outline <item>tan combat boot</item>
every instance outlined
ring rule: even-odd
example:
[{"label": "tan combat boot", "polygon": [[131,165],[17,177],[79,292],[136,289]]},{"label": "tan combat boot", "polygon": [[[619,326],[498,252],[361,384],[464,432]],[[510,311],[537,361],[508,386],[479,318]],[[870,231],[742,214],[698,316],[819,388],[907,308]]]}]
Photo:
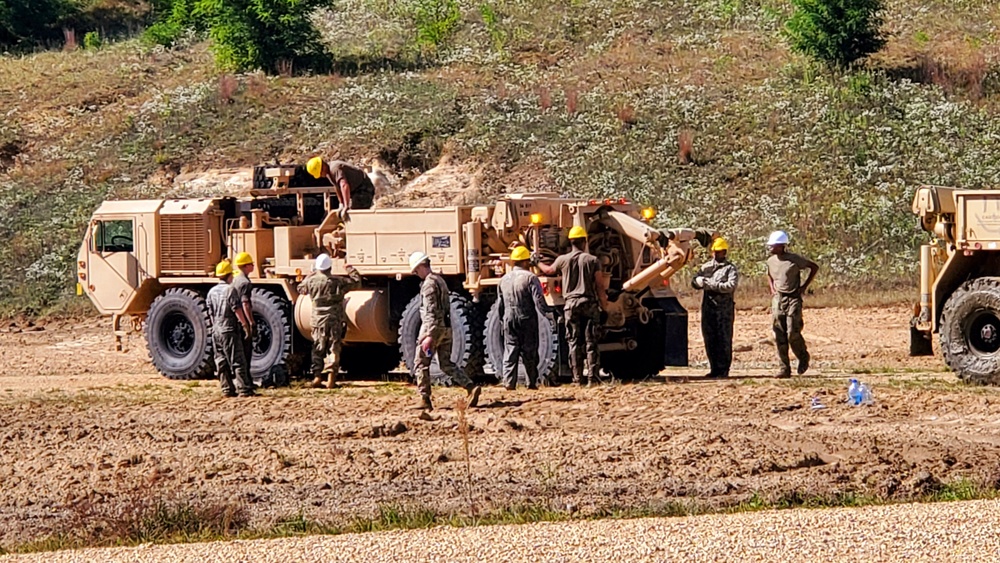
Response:
[{"label": "tan combat boot", "polygon": [[429,396],[422,396],[418,408],[424,410],[429,411],[433,410],[432,402]]},{"label": "tan combat boot", "polygon": [[317,389],[322,388],[324,387],[324,383],[322,378],[320,377],[315,377],[311,383],[311,387]]}]

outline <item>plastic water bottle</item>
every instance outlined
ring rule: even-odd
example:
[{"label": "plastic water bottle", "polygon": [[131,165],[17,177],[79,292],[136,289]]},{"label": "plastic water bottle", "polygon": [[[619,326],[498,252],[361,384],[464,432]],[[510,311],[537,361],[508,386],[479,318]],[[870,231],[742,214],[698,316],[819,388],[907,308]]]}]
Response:
[{"label": "plastic water bottle", "polygon": [[850,379],[850,382],[847,394],[848,396],[848,403],[855,406],[860,405],[863,399],[862,386],[857,379]]},{"label": "plastic water bottle", "polygon": [[860,393],[861,397],[860,400],[860,404],[865,405],[870,405],[873,401],[871,391],[867,384],[861,382],[860,387]]}]

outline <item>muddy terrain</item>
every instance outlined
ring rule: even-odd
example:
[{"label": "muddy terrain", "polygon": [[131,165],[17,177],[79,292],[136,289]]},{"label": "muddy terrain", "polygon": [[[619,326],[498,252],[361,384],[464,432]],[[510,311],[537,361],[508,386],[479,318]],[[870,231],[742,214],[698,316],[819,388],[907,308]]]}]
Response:
[{"label": "muddy terrain", "polygon": [[[728,381],[706,381],[697,313],[690,320],[692,368],[669,370],[648,382],[580,389],[568,386],[510,392],[492,386],[483,391],[482,408],[468,411],[472,501],[480,511],[536,503],[585,513],[608,508],[641,508],[674,501],[724,505],[758,496],[817,495],[850,492],[906,499],[958,478],[1000,479],[1000,389],[963,386],[934,358],[908,359],[905,309],[807,309],[805,334],[814,355],[814,367],[805,378],[774,380],[773,346],[768,342],[769,318],[765,310],[738,313],[734,377]],[[429,420],[418,417],[414,387],[394,382],[348,382],[339,390],[267,389],[254,399],[222,399],[214,382],[172,382],[159,377],[148,364],[141,338],[133,338],[126,353],[116,352],[105,322],[90,320],[0,327],[0,543],[13,545],[65,529],[88,511],[127,505],[138,497],[233,503],[246,506],[255,525],[299,515],[323,521],[373,513],[381,503],[465,511],[471,501],[456,401],[465,393],[452,389],[435,389],[436,408]],[[842,404],[850,376],[872,384],[877,404],[860,408]],[[814,396],[828,408],[809,409]]]}]

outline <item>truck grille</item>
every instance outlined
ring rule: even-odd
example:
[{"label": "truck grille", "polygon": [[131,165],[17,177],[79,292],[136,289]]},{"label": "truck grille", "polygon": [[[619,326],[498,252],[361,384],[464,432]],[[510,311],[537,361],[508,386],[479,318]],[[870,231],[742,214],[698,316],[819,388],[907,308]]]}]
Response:
[{"label": "truck grille", "polygon": [[207,264],[208,244],[203,215],[181,216],[161,216],[160,269],[162,274],[189,275],[200,275],[211,269]]}]

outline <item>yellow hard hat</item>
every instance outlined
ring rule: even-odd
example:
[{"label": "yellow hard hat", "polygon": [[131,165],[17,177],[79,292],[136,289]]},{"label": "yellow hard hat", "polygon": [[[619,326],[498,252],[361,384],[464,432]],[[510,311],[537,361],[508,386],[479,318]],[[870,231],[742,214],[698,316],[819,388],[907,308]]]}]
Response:
[{"label": "yellow hard hat", "polygon": [[728,251],[729,247],[728,242],[723,237],[719,237],[714,239],[711,245],[710,249],[712,252],[723,251]]},{"label": "yellow hard hat", "polygon": [[233,269],[231,264],[227,258],[218,263],[216,267],[215,272],[216,277],[223,278],[233,273]]},{"label": "yellow hard hat", "polygon": [[530,259],[530,253],[526,246],[518,246],[513,249],[510,256],[511,260],[516,262]]},{"label": "yellow hard hat", "polygon": [[306,169],[309,174],[315,178],[319,179],[322,173],[323,165],[323,161],[321,157],[313,157],[307,162]]},{"label": "yellow hard hat", "polygon": [[249,264],[253,264],[254,260],[250,254],[246,252],[240,252],[235,258],[235,264],[238,268]]},{"label": "yellow hard hat", "polygon": [[587,238],[587,233],[585,229],[581,226],[573,226],[570,231],[568,237],[571,240],[583,238]]}]

